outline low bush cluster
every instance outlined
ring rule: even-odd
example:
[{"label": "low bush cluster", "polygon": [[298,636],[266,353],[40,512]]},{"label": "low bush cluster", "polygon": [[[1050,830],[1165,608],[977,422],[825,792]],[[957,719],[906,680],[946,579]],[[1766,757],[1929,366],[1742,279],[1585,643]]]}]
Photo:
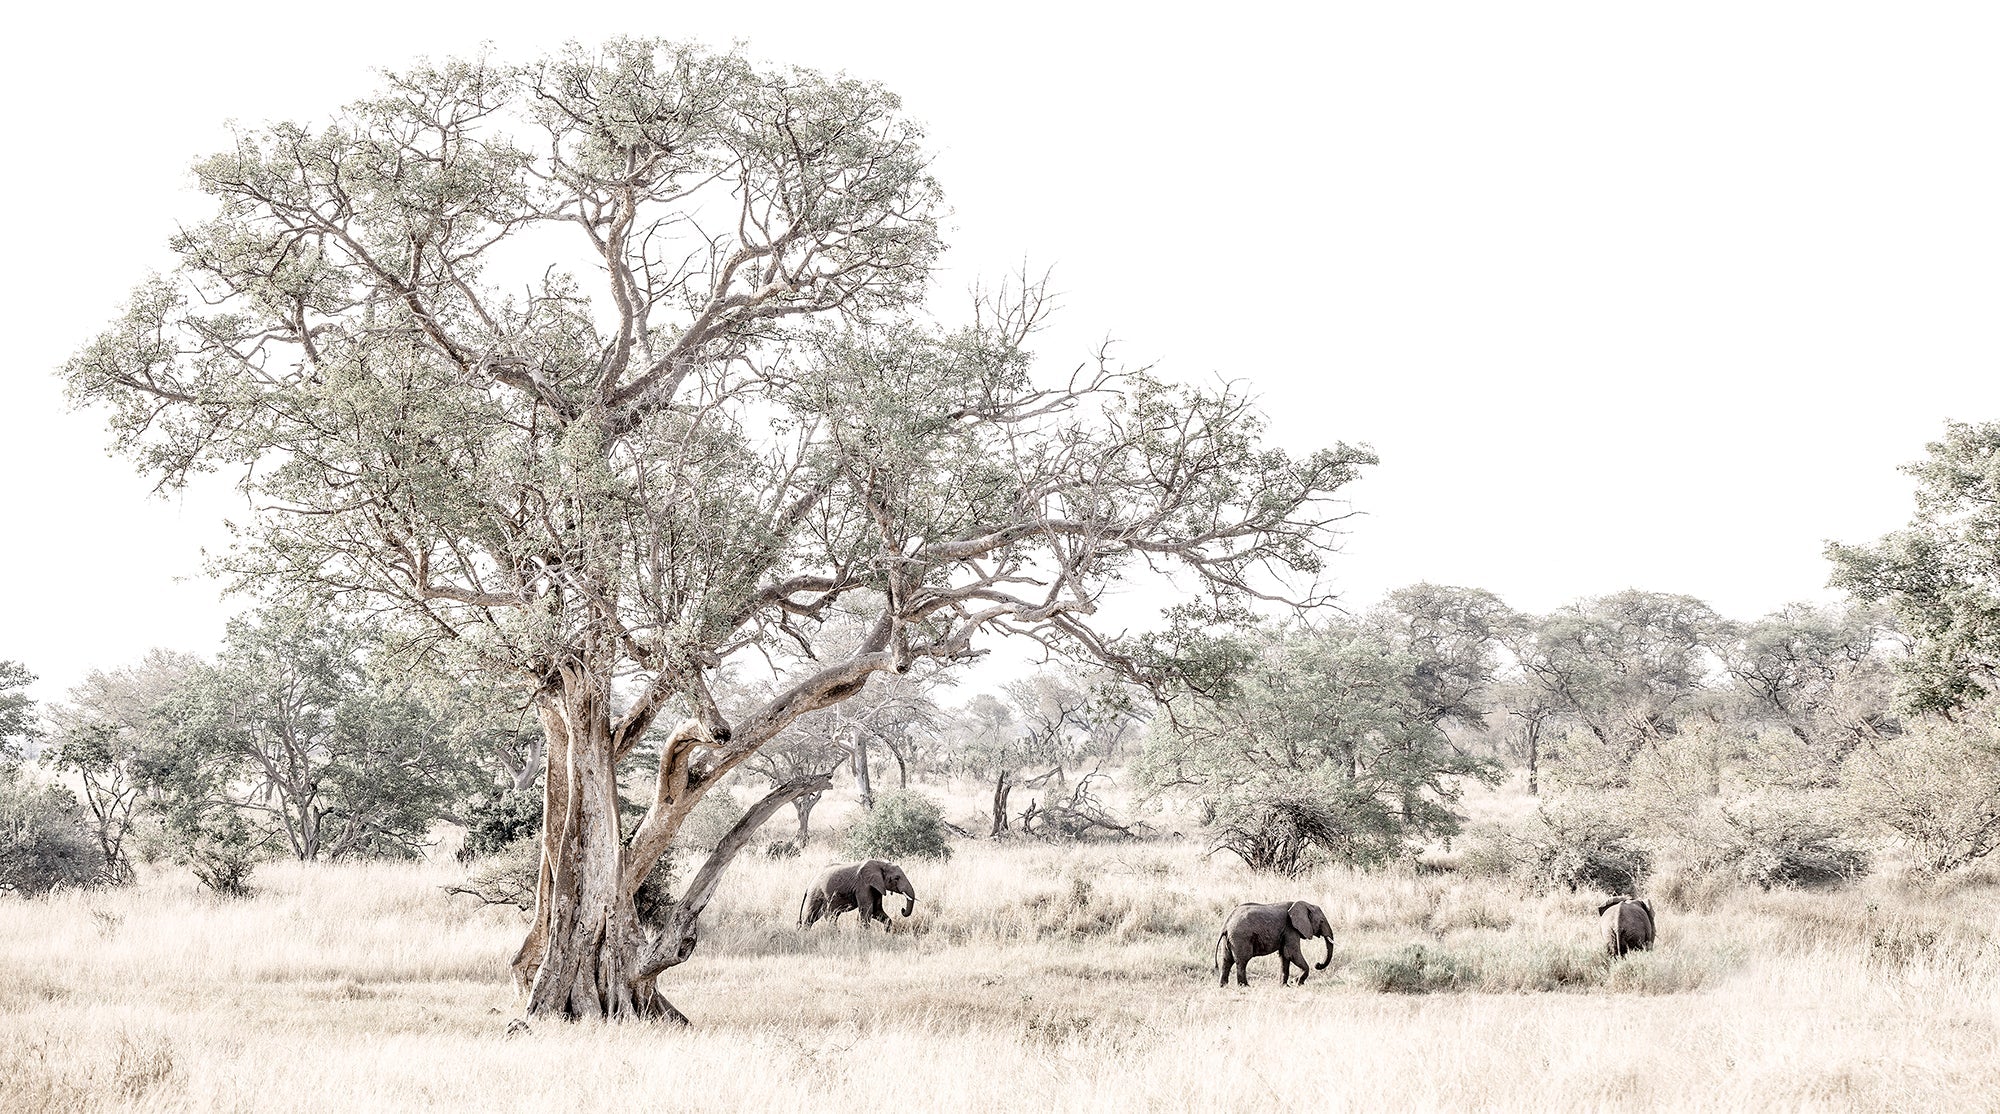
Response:
[{"label": "low bush cluster", "polygon": [[32,785],[18,771],[0,770],[0,890],[33,896],[59,888],[78,888],[98,885],[107,878],[103,854],[80,817],[76,799],[65,787]]},{"label": "low bush cluster", "polygon": [[1652,857],[1613,801],[1589,802],[1579,799],[1559,799],[1543,803],[1527,833],[1519,838],[1518,868],[1532,883],[1545,888],[1592,889],[1610,893],[1636,893],[1652,866]]},{"label": "low bush cluster", "polygon": [[947,838],[946,822],[939,806],[925,797],[907,790],[899,790],[879,796],[874,806],[847,833],[843,844],[847,853],[858,858],[918,859],[943,860],[951,856],[952,850]]}]

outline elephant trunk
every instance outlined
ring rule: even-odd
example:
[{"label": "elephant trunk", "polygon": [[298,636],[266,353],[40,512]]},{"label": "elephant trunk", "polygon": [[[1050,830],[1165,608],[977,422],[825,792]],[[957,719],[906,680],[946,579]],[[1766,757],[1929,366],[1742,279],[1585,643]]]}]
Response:
[{"label": "elephant trunk", "polygon": [[901,915],[907,918],[912,914],[916,898],[914,888],[906,882],[901,891],[906,898],[906,905]]},{"label": "elephant trunk", "polygon": [[1323,970],[1330,964],[1334,948],[1334,943],[1330,933],[1325,933],[1320,937],[1325,941],[1326,947],[1325,958],[1316,965],[1316,969]]}]

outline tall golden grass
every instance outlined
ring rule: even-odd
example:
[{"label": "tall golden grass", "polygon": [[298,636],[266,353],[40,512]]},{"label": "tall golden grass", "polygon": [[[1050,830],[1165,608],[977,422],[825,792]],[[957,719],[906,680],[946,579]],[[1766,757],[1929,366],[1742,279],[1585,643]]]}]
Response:
[{"label": "tall golden grass", "polygon": [[[1071,847],[969,842],[946,864],[907,864],[923,900],[889,935],[844,921],[802,933],[793,926],[799,893],[826,855],[739,861],[707,917],[700,952],[668,976],[668,995],[697,1022],[694,1028],[543,1024],[509,1037],[520,1007],[505,966],[523,928],[518,914],[445,894],[455,864],[266,866],[250,899],[216,900],[176,871],[153,872],[128,889],[0,902],[0,1110],[798,1110],[886,1103],[912,1110],[1840,1109],[1993,1109],[2000,1104],[2000,887],[1986,874],[1926,887],[1883,876],[1832,892],[1707,891],[1683,903],[1661,895],[1659,948],[1614,964],[1597,950],[1593,894],[1527,893],[1508,880],[1437,871],[1327,872],[1293,882],[1254,875],[1188,841]],[[1211,951],[1223,914],[1238,901],[1301,898],[1321,903],[1336,927],[1335,965],[1302,986],[1279,987],[1272,957],[1253,962],[1249,988],[1217,988]],[[1484,802],[1493,815],[1520,813],[1516,803]]]}]

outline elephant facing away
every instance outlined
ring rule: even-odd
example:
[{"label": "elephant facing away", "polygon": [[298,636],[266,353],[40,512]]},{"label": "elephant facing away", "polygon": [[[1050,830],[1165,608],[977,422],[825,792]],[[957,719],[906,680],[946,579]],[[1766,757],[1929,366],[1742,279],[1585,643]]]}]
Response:
[{"label": "elephant facing away", "polygon": [[1316,966],[1322,970],[1330,964],[1333,950],[1333,940],[1330,925],[1321,908],[1304,900],[1285,903],[1239,905],[1228,917],[1218,939],[1220,984],[1226,987],[1233,964],[1239,985],[1247,986],[1247,965],[1250,959],[1275,952],[1281,956],[1281,983],[1289,985],[1291,967],[1299,968],[1301,986],[1306,980],[1310,969],[1302,949],[1302,942],[1309,938],[1323,938],[1326,943],[1326,957]]},{"label": "elephant facing away", "polygon": [[881,859],[871,859],[860,863],[832,865],[824,870],[802,897],[798,927],[809,927],[823,917],[834,919],[846,911],[859,909],[863,927],[872,919],[887,926],[892,922],[882,909],[882,896],[888,893],[901,894],[907,899],[902,916],[911,916],[917,896],[907,876],[899,866]]},{"label": "elephant facing away", "polygon": [[1608,954],[1615,958],[1624,956],[1631,950],[1651,950],[1655,936],[1655,922],[1651,902],[1626,895],[1620,895],[1612,898],[1599,907],[1598,912]]}]

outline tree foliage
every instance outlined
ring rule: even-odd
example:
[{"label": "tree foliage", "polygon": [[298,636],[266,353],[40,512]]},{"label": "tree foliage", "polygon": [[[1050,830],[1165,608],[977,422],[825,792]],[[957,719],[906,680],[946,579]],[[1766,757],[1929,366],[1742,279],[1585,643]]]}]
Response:
[{"label": "tree foliage", "polygon": [[1577,602],[1513,630],[1508,641],[1526,685],[1523,713],[1547,716],[1584,733],[1623,761],[1648,744],[1679,729],[1680,720],[1697,706],[1706,687],[1708,643],[1713,640],[1721,619],[1705,603],[1684,595],[1631,590]]},{"label": "tree foliage", "polygon": [[1897,837],[1912,850],[1919,870],[1937,875],[1966,866],[2000,849],[2000,729],[1991,706],[1980,706],[1958,723],[1926,718],[1900,738],[1867,741],[1848,757],[1842,774],[1850,808],[1859,819]]},{"label": "tree foliage", "polygon": [[164,793],[195,803],[244,812],[258,843],[275,842],[303,861],[373,856],[410,857],[420,852],[433,822],[451,815],[478,782],[476,766],[455,748],[457,738],[445,710],[419,700],[419,692],[396,674],[372,625],[309,606],[276,605],[231,621],[219,660],[191,672],[168,708],[175,732],[171,747],[158,755],[152,773]]}]

